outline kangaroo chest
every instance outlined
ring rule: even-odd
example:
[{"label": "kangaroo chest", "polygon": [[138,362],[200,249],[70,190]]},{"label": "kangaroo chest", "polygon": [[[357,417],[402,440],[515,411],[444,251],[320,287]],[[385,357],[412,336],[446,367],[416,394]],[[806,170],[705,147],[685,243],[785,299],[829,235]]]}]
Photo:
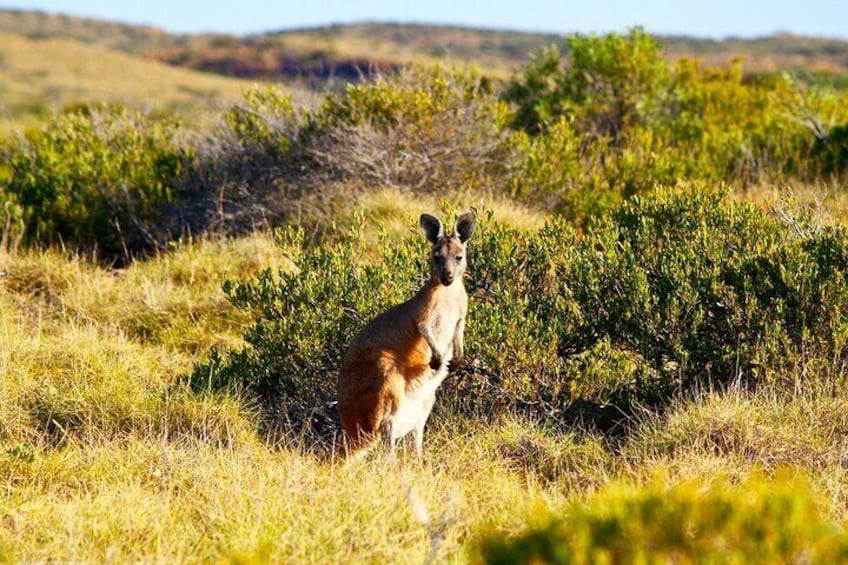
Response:
[{"label": "kangaroo chest", "polygon": [[435,312],[429,321],[429,325],[437,343],[439,344],[441,349],[444,351],[452,341],[456,328],[461,316],[461,312],[454,310],[448,310],[441,312]]},{"label": "kangaroo chest", "polygon": [[446,351],[453,339],[458,323],[465,313],[465,306],[466,300],[463,288],[455,288],[440,289],[432,295],[425,311],[425,325],[429,328],[441,350]]}]

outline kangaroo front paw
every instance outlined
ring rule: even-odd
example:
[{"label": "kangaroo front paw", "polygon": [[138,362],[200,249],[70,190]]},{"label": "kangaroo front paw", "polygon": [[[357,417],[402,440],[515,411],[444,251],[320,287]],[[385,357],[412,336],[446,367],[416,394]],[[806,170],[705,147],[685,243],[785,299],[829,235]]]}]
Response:
[{"label": "kangaroo front paw", "polygon": [[431,357],[429,364],[430,368],[434,370],[438,370],[442,365],[442,360],[441,356],[434,354]]},{"label": "kangaroo front paw", "polygon": [[449,372],[455,372],[460,366],[462,363],[463,359],[460,355],[460,357],[456,357],[452,358],[448,365]]}]

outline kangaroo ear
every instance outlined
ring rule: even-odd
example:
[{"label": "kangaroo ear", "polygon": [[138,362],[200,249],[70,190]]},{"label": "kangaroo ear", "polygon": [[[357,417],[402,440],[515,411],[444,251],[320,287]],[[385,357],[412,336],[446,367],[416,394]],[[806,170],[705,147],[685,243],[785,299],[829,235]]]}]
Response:
[{"label": "kangaroo ear", "polygon": [[467,242],[471,237],[475,228],[477,219],[475,214],[472,212],[468,212],[461,215],[458,219],[455,226],[455,231],[458,235],[462,243]]},{"label": "kangaroo ear", "polygon": [[419,222],[421,227],[424,232],[426,237],[431,243],[435,244],[443,234],[443,227],[441,221],[437,218],[429,214],[421,214]]}]

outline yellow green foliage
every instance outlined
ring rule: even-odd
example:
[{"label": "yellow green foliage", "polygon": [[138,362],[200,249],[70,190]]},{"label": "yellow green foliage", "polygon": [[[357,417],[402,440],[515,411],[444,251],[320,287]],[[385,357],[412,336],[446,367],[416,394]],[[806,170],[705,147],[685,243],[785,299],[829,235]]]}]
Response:
[{"label": "yellow green foliage", "polygon": [[124,251],[125,259],[131,250],[148,249],[162,243],[162,207],[176,199],[181,177],[192,165],[193,155],[190,149],[180,144],[177,137],[178,123],[148,121],[142,115],[117,107],[102,106],[57,117],[43,133],[12,148],[9,162],[10,174],[4,189],[22,209],[27,241],[31,243],[54,244],[67,240],[92,249],[100,249],[104,255],[112,257]]},{"label": "yellow green foliage", "polygon": [[542,52],[513,80],[503,96],[514,104],[513,123],[530,135],[515,135],[519,172],[509,179],[513,193],[535,193],[559,203],[561,213],[583,225],[624,198],[652,190],[656,185],[673,185],[680,179],[722,182],[744,187],[757,182],[809,181],[834,177],[843,179],[848,161],[844,129],[848,119],[848,98],[845,93],[825,84],[808,86],[786,74],[747,79],[738,63],[725,70],[705,67],[698,61],[682,59],[672,66],[662,56],[657,42],[636,28],[629,35],[575,36],[569,39],[570,50],[563,66],[563,57],[556,48]]},{"label": "yellow green foliage", "polygon": [[460,191],[474,189],[496,194],[501,191],[500,180],[506,175],[511,158],[505,143],[508,108],[497,96],[489,80],[471,73],[459,73],[442,66],[418,67],[361,84],[351,84],[341,93],[329,95],[316,114],[317,128],[313,133],[311,152],[319,165],[334,172],[347,182],[366,187],[379,186],[402,187],[422,192]]},{"label": "yellow green foliage", "polygon": [[837,563],[848,559],[848,536],[843,528],[834,526],[822,513],[807,482],[802,479],[788,477],[772,481],[754,476],[737,485],[722,480],[686,482],[669,487],[657,480],[642,487],[625,484],[611,484],[593,496],[584,504],[575,504],[566,511],[565,517],[544,528],[531,530],[513,539],[491,536],[483,543],[483,555],[486,563],[555,563],[559,564],[618,563],[771,563],[780,562]]}]

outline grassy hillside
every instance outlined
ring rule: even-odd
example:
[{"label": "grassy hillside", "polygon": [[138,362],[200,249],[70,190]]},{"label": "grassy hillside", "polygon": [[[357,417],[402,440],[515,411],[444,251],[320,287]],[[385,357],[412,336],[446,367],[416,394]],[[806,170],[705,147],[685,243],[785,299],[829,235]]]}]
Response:
[{"label": "grassy hillside", "polygon": [[0,13],[0,30],[21,35],[33,39],[67,39],[120,51],[131,52],[160,47],[178,41],[179,37],[153,27],[109,22],[95,19],[35,11],[2,9]]},{"label": "grassy hillside", "polygon": [[60,112],[73,106],[103,102],[117,103],[161,115],[177,114],[193,120],[205,111],[241,100],[243,91],[255,83],[171,66],[67,39],[31,39],[11,33],[1,32],[0,40],[0,107],[21,124],[30,125],[40,121],[53,112]]},{"label": "grassy hillside", "polygon": [[[154,28],[37,12],[0,10],[0,29],[33,38],[60,37],[133,53],[171,64],[228,75],[321,85],[330,78],[345,80],[356,79],[374,67],[388,69],[412,62],[432,62],[446,57],[459,65],[474,64],[497,76],[506,77],[510,71],[527,62],[528,54],[553,44],[564,45],[563,35],[464,28],[451,26],[368,23],[265,32],[241,37],[221,34],[180,35],[167,33]],[[687,37],[658,36],[669,58],[697,57],[712,65],[726,65],[739,56],[746,61],[745,70],[752,73],[791,69],[837,73],[848,73],[848,41],[842,40],[780,34],[761,38],[712,40]]]}]

